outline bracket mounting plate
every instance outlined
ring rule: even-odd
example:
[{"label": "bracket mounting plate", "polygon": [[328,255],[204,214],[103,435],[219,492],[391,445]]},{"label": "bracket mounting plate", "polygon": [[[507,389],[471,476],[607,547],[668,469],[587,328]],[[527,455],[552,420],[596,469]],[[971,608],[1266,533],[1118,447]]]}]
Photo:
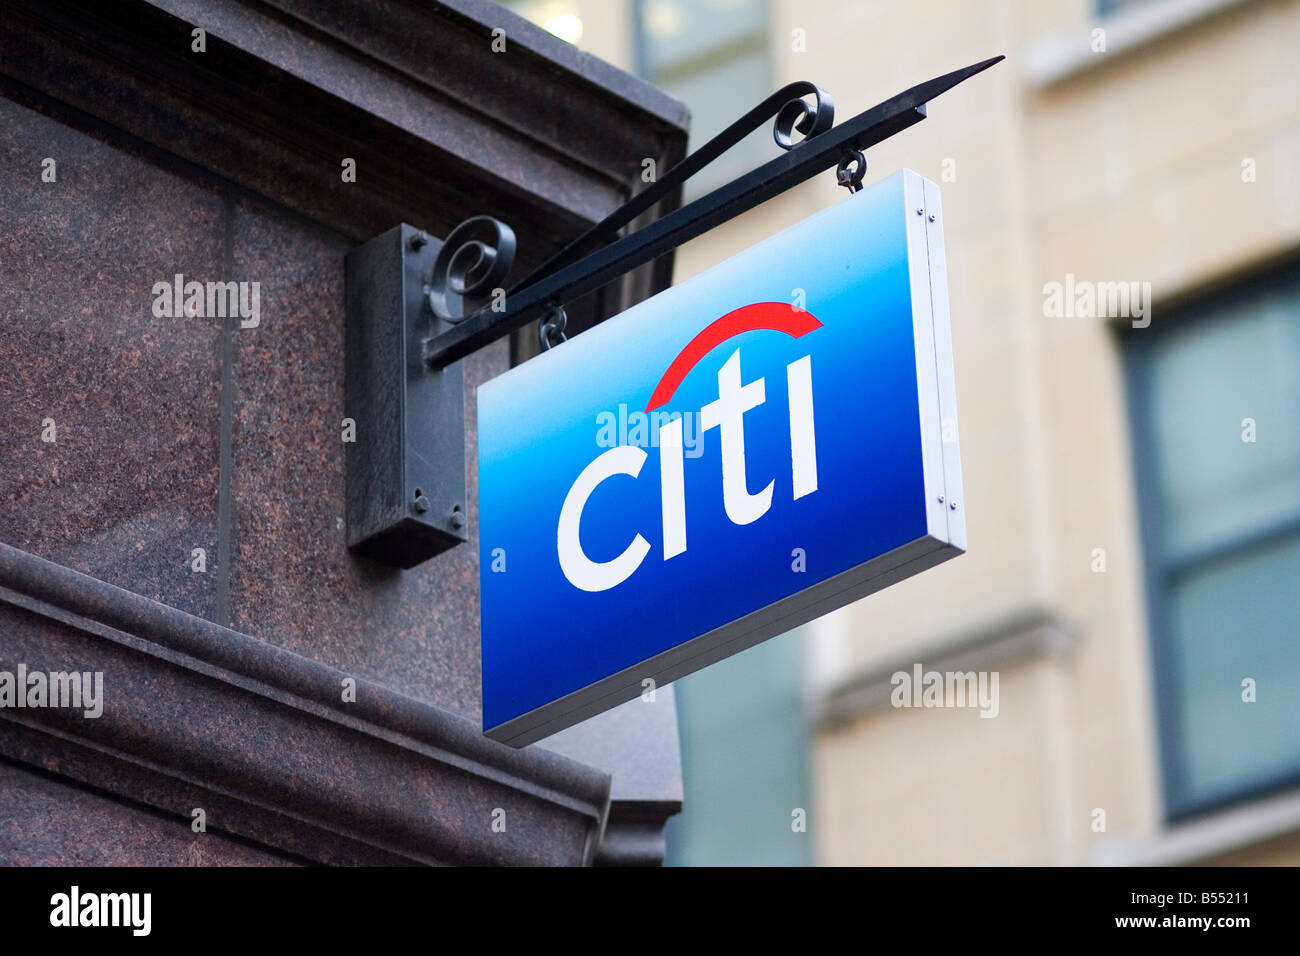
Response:
[{"label": "bracket mounting plate", "polygon": [[425,359],[426,342],[451,324],[436,317],[427,303],[424,284],[441,243],[405,223],[348,252],[345,261],[346,301],[346,414],[353,422],[355,441],[345,442],[348,545],[355,551],[389,565],[409,569],[468,539],[463,368],[459,362],[434,370]]}]

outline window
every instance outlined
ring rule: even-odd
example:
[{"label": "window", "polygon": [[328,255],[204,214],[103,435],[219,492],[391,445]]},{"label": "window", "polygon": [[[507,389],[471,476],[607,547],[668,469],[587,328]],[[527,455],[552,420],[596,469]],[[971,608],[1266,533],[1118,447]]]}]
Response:
[{"label": "window", "polygon": [[[767,30],[767,5],[765,0],[635,0],[635,17],[637,70],[649,80],[684,102],[692,112],[689,152],[697,149],[771,94]],[[768,124],[751,135],[688,181],[684,191],[687,201],[737,177],[776,154]]]},{"label": "window", "polygon": [[1300,781],[1300,270],[1241,288],[1129,336],[1126,346],[1144,532],[1166,810],[1174,819]]}]

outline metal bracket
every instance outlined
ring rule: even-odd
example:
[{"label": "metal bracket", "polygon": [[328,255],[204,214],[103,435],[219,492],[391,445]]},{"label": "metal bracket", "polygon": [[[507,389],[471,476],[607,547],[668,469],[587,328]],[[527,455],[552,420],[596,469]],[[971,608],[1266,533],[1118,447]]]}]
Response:
[{"label": "metal bracket", "polygon": [[[863,151],[925,118],[927,102],[1005,58],[997,56],[921,83],[834,127],[834,107],[830,96],[812,83],[800,80],[776,92],[516,284],[492,307],[439,312],[455,324],[430,342],[427,357],[431,368],[442,368],[630,270],[832,167],[838,167],[839,181],[855,190],[865,169]],[[625,236],[621,230],[688,179],[770,119],[781,155],[733,181]],[[449,270],[450,281],[485,288],[489,271],[500,277],[503,263],[514,256],[514,237],[507,227],[487,217],[475,217],[453,231],[453,237],[472,223],[479,223],[467,252],[451,249],[447,261],[462,268]],[[494,244],[483,223],[493,223],[503,240]]]},{"label": "metal bracket", "polygon": [[[382,562],[409,568],[467,539],[463,374],[458,360],[540,318],[543,349],[563,340],[563,305],[833,166],[839,182],[853,191],[860,188],[866,165],[863,151],[926,117],[926,102],[1003,59],[1001,55],[916,85],[835,127],[832,97],[806,80],[784,86],[505,292],[503,285],[515,257],[516,239],[508,225],[481,215],[461,223],[441,242],[403,224],[347,254],[347,413],[355,422],[355,441],[347,446],[347,513],[349,546]],[[769,120],[782,155],[725,185],[625,236],[625,226],[679,189],[683,182]]]},{"label": "metal bracket", "polygon": [[346,415],[355,422],[355,442],[345,443],[348,545],[356,551],[388,564],[408,569],[468,539],[463,368],[459,363],[432,370],[425,361],[426,340],[450,326],[427,305],[425,283],[442,244],[409,225],[401,225],[348,252],[345,261],[346,301]]}]

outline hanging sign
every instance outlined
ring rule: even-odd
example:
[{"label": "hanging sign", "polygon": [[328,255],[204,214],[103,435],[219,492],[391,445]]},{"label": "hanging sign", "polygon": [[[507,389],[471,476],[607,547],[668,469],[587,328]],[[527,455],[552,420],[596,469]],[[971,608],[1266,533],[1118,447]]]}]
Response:
[{"label": "hanging sign", "polygon": [[482,385],[478,390],[479,517],[484,728],[491,737],[521,747],[962,553],[965,539],[939,190],[935,184],[905,169]]}]

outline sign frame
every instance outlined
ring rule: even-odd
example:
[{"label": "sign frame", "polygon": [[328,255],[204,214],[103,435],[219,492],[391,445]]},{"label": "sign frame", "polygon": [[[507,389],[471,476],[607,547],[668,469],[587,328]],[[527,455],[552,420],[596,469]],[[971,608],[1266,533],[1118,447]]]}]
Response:
[{"label": "sign frame", "polygon": [[[525,746],[641,695],[647,678],[659,687],[964,553],[966,541],[946,265],[943,242],[943,216],[938,185],[905,168],[894,175],[902,178],[921,451],[926,533],[919,538],[819,582],[494,726],[484,726],[485,735],[514,747]],[[482,575],[489,574],[492,541],[480,540]],[[482,673],[486,685],[490,670],[485,647]]]}]

